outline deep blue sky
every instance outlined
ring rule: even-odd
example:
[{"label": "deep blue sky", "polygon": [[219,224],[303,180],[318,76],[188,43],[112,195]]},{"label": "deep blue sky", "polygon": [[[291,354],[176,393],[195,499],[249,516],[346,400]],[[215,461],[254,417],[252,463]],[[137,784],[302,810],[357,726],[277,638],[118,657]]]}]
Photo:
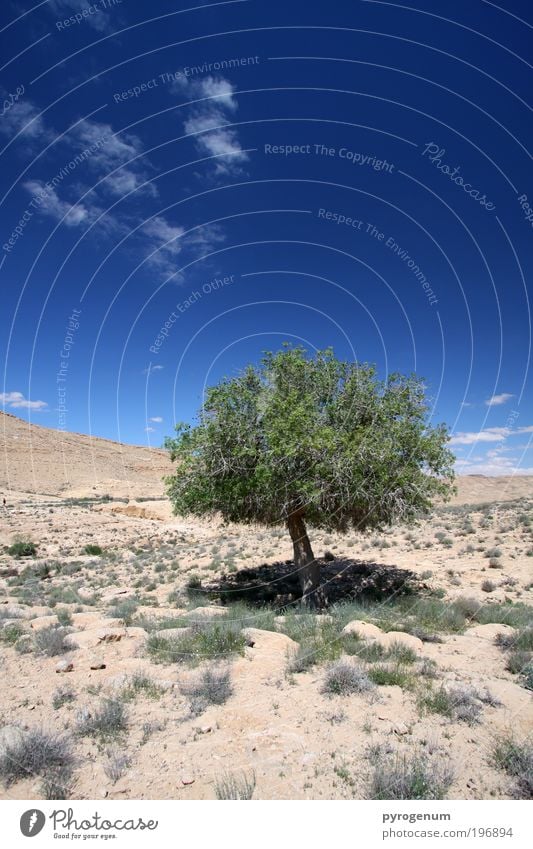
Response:
[{"label": "deep blue sky", "polygon": [[426,378],[434,419],[452,427],[459,471],[505,474],[518,470],[533,473],[531,380],[529,376],[530,316],[527,292],[532,273],[533,195],[530,143],[533,133],[530,107],[532,11],[528,0],[415,1],[414,5],[363,0],[199,3],[91,0],[5,1],[2,6],[2,233],[0,254],[2,386],[4,409],[46,426],[158,446],[177,420],[192,419],[205,387],[288,340],[314,348],[333,346],[338,356],[376,362],[381,373],[415,370]]}]

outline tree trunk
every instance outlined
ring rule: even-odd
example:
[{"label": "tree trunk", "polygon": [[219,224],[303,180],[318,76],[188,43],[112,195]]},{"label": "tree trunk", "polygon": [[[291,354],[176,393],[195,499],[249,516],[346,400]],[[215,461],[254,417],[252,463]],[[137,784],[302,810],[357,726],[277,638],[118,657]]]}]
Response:
[{"label": "tree trunk", "polygon": [[293,543],[294,553],[294,563],[297,570],[302,591],[302,604],[309,607],[317,607],[322,606],[323,600],[319,587],[320,583],[320,567],[315,559],[307,533],[305,522],[302,513],[297,512],[290,515],[287,520],[287,525]]}]

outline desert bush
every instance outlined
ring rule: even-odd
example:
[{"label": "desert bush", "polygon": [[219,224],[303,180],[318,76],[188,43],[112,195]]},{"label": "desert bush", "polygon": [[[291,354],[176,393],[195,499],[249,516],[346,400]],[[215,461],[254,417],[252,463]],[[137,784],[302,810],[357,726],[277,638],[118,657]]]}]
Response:
[{"label": "desert bush", "polygon": [[255,771],[249,774],[243,773],[239,775],[231,774],[225,775],[215,781],[215,792],[217,800],[251,800],[255,791],[256,781]]},{"label": "desert bush", "polygon": [[417,659],[417,653],[411,648],[398,641],[394,641],[387,650],[385,656],[387,660],[395,661],[396,663],[409,665],[414,663]]},{"label": "desert bush", "polygon": [[6,745],[0,755],[0,777],[7,787],[18,780],[36,776],[42,776],[61,770],[65,776],[69,775],[73,767],[74,761],[70,741],[64,736],[35,728],[22,733],[15,741]]},{"label": "desert bush", "polygon": [[492,592],[496,589],[496,585],[491,581],[487,579],[482,582],[481,586],[481,590],[487,593],[491,593]]},{"label": "desert bush", "polygon": [[15,541],[11,546],[9,546],[7,551],[9,555],[18,559],[24,557],[35,556],[37,549],[36,544],[29,540],[20,540]]},{"label": "desert bush", "polygon": [[1,642],[7,645],[15,645],[18,640],[24,633],[23,627],[18,623],[13,623],[5,626],[0,632],[0,642]]},{"label": "desert bush", "polygon": [[365,692],[373,688],[373,683],[363,669],[345,660],[341,660],[330,665],[326,671],[321,688],[321,692],[331,696],[336,695],[340,695],[344,696],[359,693]]},{"label": "desert bush", "polygon": [[119,750],[112,750],[107,752],[107,758],[104,764],[104,771],[106,775],[113,783],[117,782],[131,765],[131,758],[126,753]]},{"label": "desert bush", "polygon": [[58,626],[53,625],[36,632],[34,636],[34,645],[37,652],[46,656],[51,657],[59,655],[69,651],[72,647],[65,643],[65,639],[69,632]]},{"label": "desert bush", "polygon": [[384,800],[404,800],[443,799],[453,780],[453,771],[449,765],[443,762],[431,759],[424,755],[415,753],[411,755],[403,755],[397,754],[392,760],[381,755],[377,757],[372,776],[368,795],[369,799]]},{"label": "desert bush", "polygon": [[442,686],[437,690],[431,691],[423,695],[419,700],[419,708],[430,713],[437,713],[447,717],[454,721],[460,721],[472,724],[479,722],[482,706],[482,701],[476,691],[467,687],[454,687],[446,688]]},{"label": "desert bush", "polygon": [[87,544],[83,549],[82,553],[93,556],[98,556],[102,555],[103,551],[99,545],[95,544]]},{"label": "desert bush", "polygon": [[493,751],[492,758],[494,765],[504,770],[514,779],[513,794],[515,798],[524,799],[533,799],[533,744],[529,741],[519,742],[511,737],[507,737],[497,741]]},{"label": "desert bush", "polygon": [[134,599],[125,599],[122,601],[117,602],[110,607],[107,614],[110,617],[122,619],[125,625],[127,626],[131,625],[138,608],[138,602]]},{"label": "desert bush", "polygon": [[60,625],[66,627],[72,625],[72,615],[67,608],[63,608],[58,610],[56,614]]},{"label": "desert bush", "polygon": [[233,692],[229,668],[220,669],[212,665],[203,670],[193,681],[180,683],[180,691],[190,699],[191,712],[195,715],[199,715],[211,705],[222,705],[230,698]]},{"label": "desert bush", "polygon": [[78,718],[77,731],[80,736],[91,736],[96,737],[103,741],[115,738],[121,735],[127,729],[127,716],[126,711],[122,702],[116,699],[108,699],[103,701],[97,709],[91,712],[89,709],[85,709]]},{"label": "desert bush", "polygon": [[71,703],[76,699],[76,694],[69,686],[63,686],[57,688],[52,697],[52,705],[55,710],[59,709],[66,704]]}]

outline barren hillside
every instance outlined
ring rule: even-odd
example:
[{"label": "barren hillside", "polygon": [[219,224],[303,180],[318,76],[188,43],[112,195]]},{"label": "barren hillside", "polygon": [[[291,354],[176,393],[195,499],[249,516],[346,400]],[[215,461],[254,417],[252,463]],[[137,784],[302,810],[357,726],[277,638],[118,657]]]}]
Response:
[{"label": "barren hillside", "polygon": [[0,412],[0,487],[2,491],[29,492],[52,495],[82,496],[95,494],[132,497],[145,496],[157,497],[163,494],[162,476],[168,473],[170,466],[167,454],[164,450],[128,445],[92,436],[60,431],[28,423],[13,415]]}]

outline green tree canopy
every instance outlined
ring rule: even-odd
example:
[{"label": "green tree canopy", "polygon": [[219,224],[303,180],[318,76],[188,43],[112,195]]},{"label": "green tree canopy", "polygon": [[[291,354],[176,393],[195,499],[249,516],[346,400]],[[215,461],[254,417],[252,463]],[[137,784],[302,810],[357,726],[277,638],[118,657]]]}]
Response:
[{"label": "green tree canopy", "polygon": [[445,425],[430,426],[424,385],[420,377],[395,374],[381,381],[372,365],[337,360],[330,348],[311,355],[303,348],[286,346],[278,353],[267,352],[258,366],[250,365],[238,377],[223,380],[207,390],[197,426],[176,425],[177,437],[165,441],[177,468],[167,480],[167,490],[176,513],[202,516],[218,513],[227,521],[287,526],[293,541],[296,565],[300,573],[303,596],[311,601],[319,584],[319,571],[307,535],[306,526],[344,532],[351,528],[362,530],[411,519],[430,510],[433,498],[449,496],[453,479],[453,455],[446,446],[449,437]]}]

